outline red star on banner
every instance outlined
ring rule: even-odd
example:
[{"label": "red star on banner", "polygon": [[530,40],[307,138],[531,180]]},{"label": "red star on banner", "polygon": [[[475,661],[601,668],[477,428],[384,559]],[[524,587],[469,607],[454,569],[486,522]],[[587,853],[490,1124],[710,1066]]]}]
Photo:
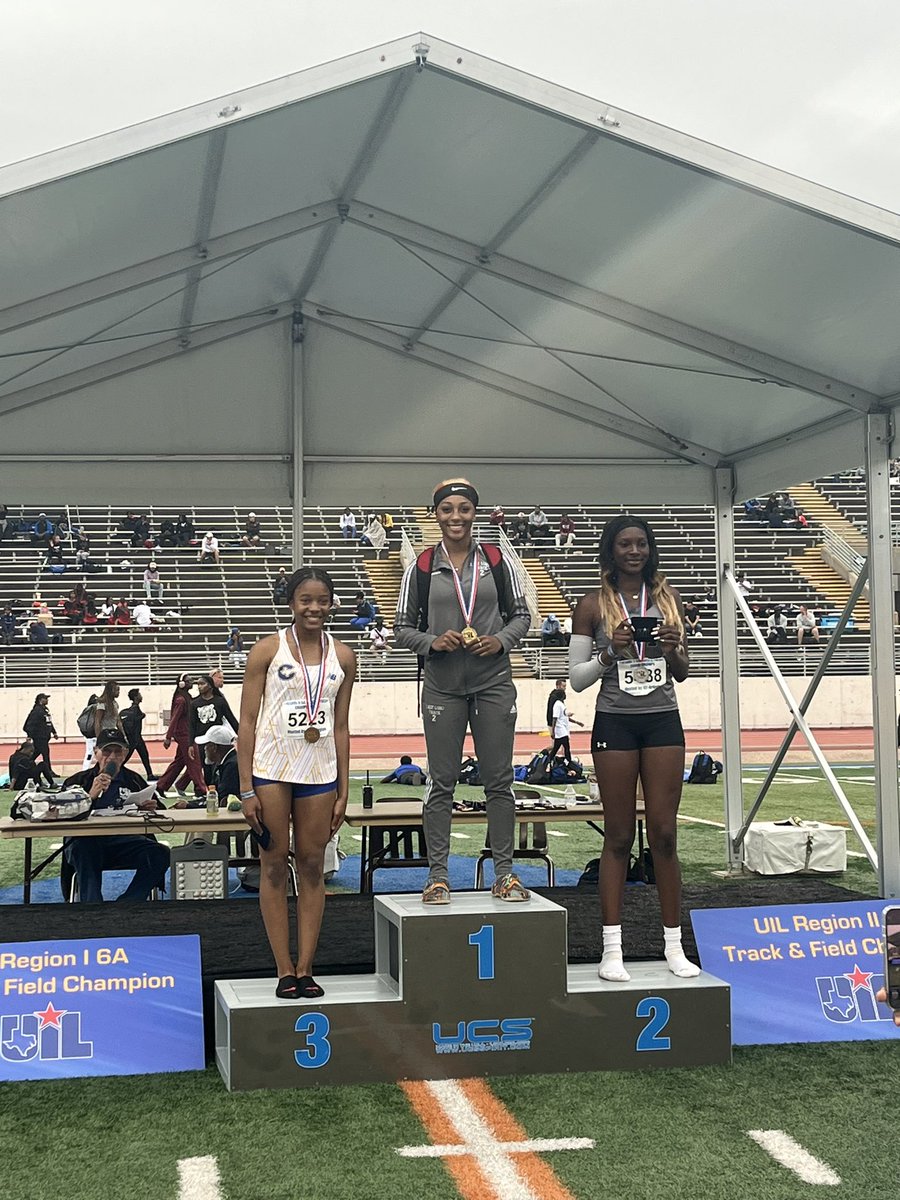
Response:
[{"label": "red star on banner", "polygon": [[873,973],[862,971],[856,963],[854,971],[845,975],[851,981],[854,991],[869,986],[869,982]]},{"label": "red star on banner", "polygon": [[60,1029],[60,1018],[67,1010],[56,1010],[51,1000],[46,1009],[41,1012],[36,1012],[33,1014],[40,1018],[40,1024],[39,1028],[43,1029],[45,1026],[52,1025]]}]

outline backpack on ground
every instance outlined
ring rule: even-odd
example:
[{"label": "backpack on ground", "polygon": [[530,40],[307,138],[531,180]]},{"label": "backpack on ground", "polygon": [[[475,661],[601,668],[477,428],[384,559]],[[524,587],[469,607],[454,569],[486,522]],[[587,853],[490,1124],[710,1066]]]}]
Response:
[{"label": "backpack on ground", "polygon": [[92,738],[96,735],[94,731],[96,707],[93,703],[86,706],[78,717],[76,723],[80,733],[86,738]]},{"label": "backpack on ground", "polygon": [[472,758],[466,758],[461,765],[457,783],[473,786],[481,786],[481,779],[479,766],[476,760]]},{"label": "backpack on ground", "polygon": [[552,766],[550,751],[546,750],[535,755],[528,765],[525,782],[533,784],[542,784],[550,782]]},{"label": "backpack on ground", "polygon": [[585,778],[582,763],[578,760],[565,760],[558,757],[552,763],[550,778],[550,783],[575,783],[584,782]]},{"label": "backpack on ground", "polygon": [[706,752],[697,752],[694,757],[689,771],[687,775],[686,782],[690,784],[711,784],[716,783],[723,769],[722,763],[715,760]]}]

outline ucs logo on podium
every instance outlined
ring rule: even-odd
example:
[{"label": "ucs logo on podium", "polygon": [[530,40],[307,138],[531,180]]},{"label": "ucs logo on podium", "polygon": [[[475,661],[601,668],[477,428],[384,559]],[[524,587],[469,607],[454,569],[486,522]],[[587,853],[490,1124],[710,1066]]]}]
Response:
[{"label": "ucs logo on podium", "polygon": [[36,1060],[88,1059],[93,1057],[94,1042],[81,1040],[82,1013],[78,1011],[56,1010],[51,1001],[45,1010],[31,1013],[10,1014],[0,1017],[0,1057],[11,1063],[24,1063]]},{"label": "ucs logo on podium", "polygon": [[459,1021],[452,1033],[444,1033],[439,1023],[433,1023],[433,1037],[436,1054],[527,1050],[531,1048],[533,1018],[507,1018],[499,1020],[495,1019],[472,1020],[468,1022]]}]

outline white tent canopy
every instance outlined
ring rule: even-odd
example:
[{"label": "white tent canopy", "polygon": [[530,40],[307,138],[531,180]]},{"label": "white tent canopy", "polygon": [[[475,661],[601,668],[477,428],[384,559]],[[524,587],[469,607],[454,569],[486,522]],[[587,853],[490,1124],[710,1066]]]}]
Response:
[{"label": "white tent canopy", "polygon": [[[863,462],[869,467],[869,574],[873,624],[873,696],[881,878],[885,894],[900,895],[900,808],[897,790],[888,478],[893,408],[900,398],[895,299],[900,292],[900,218],[421,34],[0,170],[0,447],[5,500],[33,505],[51,501],[259,503],[388,504],[423,502],[437,478],[464,468],[486,498],[568,504],[598,498],[626,503],[714,503],[723,583],[733,560],[732,500]],[[742,810],[735,610],[726,587],[719,610],[728,833],[739,830]]]},{"label": "white tent canopy", "polygon": [[308,503],[420,502],[440,474],[462,463],[488,496],[520,495],[526,463],[529,495],[548,503],[572,503],[600,493],[630,502],[711,502],[716,467],[733,467],[739,495],[755,493],[863,460],[866,415],[900,400],[900,357],[894,347],[893,298],[900,287],[899,218],[420,34],[101,138],[1,169],[0,449],[7,496],[34,504],[48,494],[45,460],[53,459],[53,493],[84,501],[97,498],[97,480],[84,459],[102,457],[104,494],[114,502],[129,496],[287,501],[300,478]]}]

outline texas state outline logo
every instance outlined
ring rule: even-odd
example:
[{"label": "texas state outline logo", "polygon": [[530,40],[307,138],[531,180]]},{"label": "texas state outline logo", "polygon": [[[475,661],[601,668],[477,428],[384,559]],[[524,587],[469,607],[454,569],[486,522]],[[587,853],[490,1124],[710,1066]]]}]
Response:
[{"label": "texas state outline logo", "polygon": [[89,1059],[94,1055],[94,1042],[82,1039],[82,1013],[77,1010],[57,1010],[51,1000],[44,1010],[27,1013],[7,1014],[0,1017],[0,1057],[11,1063],[27,1063],[35,1060],[46,1061]]},{"label": "texas state outline logo", "polygon": [[877,1003],[874,995],[884,984],[884,974],[862,970],[858,964],[854,964],[854,970],[840,975],[815,977],[818,1000],[823,1016],[832,1023],[845,1024],[857,1021],[866,1022],[892,1021],[892,1014],[886,1007]]}]

